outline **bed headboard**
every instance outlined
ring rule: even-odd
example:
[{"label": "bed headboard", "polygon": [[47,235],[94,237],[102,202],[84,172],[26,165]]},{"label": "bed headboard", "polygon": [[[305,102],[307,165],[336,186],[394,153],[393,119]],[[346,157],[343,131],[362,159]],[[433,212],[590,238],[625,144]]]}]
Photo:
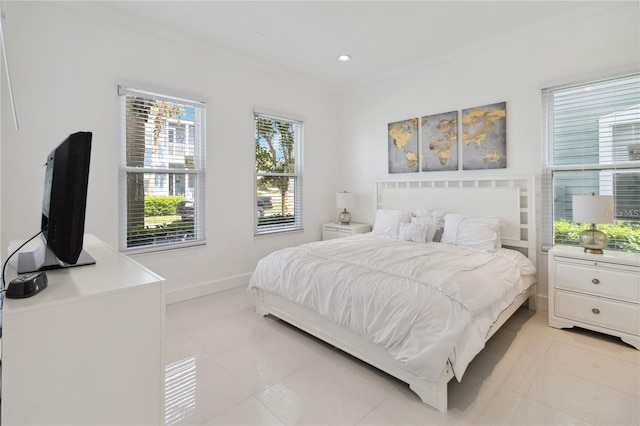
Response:
[{"label": "bed headboard", "polygon": [[423,210],[438,210],[478,217],[501,217],[503,224],[501,231],[503,245],[511,248],[526,249],[525,254],[535,263],[536,251],[535,212],[534,203],[535,197],[533,176],[495,176],[491,177],[475,177],[390,180],[380,180],[376,182],[377,209],[394,209],[410,211]]}]

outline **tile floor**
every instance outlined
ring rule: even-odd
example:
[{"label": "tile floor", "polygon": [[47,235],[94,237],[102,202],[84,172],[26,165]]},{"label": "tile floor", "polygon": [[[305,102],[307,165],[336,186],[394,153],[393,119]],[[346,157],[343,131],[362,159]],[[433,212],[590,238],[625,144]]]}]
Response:
[{"label": "tile floor", "polygon": [[405,384],[271,317],[261,317],[255,313],[253,297],[243,287],[167,306],[166,348],[167,366],[166,424],[247,425],[287,425],[291,424],[350,425],[506,424],[527,425],[564,424],[640,425],[640,352],[614,338],[582,330],[557,330],[547,326],[546,311],[534,312],[521,308],[490,341],[469,367],[461,383],[454,380],[449,384],[449,412],[443,414],[421,403]]}]

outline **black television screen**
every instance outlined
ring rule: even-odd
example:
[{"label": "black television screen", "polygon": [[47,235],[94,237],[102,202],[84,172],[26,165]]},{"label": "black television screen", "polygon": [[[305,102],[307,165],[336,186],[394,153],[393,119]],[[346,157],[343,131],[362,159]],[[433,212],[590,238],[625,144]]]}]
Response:
[{"label": "black television screen", "polygon": [[48,246],[60,261],[70,264],[76,264],[82,249],[84,232],[86,201],[89,172],[92,132],[79,132],[71,135],[50,153],[47,159],[44,190],[41,227]]},{"label": "black television screen", "polygon": [[41,220],[42,235],[45,245],[44,249],[28,253],[20,253],[18,263],[18,273],[95,263],[93,259],[82,250],[83,243],[92,136],[92,132],[78,132],[72,134],[56,147],[47,157]]}]

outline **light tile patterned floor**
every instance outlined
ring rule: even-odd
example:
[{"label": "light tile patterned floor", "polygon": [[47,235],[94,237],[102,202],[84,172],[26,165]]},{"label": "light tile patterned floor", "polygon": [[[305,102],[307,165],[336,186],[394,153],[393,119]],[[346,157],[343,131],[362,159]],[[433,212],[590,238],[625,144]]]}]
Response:
[{"label": "light tile patterned floor", "polygon": [[547,311],[533,312],[521,308],[490,341],[469,367],[461,383],[454,380],[449,384],[449,412],[443,414],[421,403],[405,384],[271,317],[261,317],[254,312],[254,300],[244,287],[167,306],[166,356],[167,360],[166,419],[168,424],[242,425],[402,425],[485,424],[552,425],[559,424],[640,425],[640,352],[614,338],[583,330],[557,330],[547,326]]}]

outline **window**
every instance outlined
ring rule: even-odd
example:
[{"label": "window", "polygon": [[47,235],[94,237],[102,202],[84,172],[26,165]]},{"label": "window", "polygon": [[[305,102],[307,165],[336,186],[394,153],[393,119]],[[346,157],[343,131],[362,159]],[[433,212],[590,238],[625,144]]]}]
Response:
[{"label": "window", "polygon": [[577,235],[589,224],[575,224],[572,220],[572,196],[591,193],[614,196],[615,214],[614,224],[597,226],[608,235],[610,249],[640,252],[640,73],[635,73],[601,80],[547,89],[543,90],[543,111],[545,142],[543,146],[543,250],[557,243],[578,245]]},{"label": "window", "polygon": [[255,112],[255,160],[256,166],[255,235],[298,230],[303,229],[302,212],[302,150],[303,126],[301,121],[286,119]]},{"label": "window", "polygon": [[120,172],[120,246],[121,250],[174,248],[183,245],[200,244],[204,242],[205,120],[205,107],[203,103],[120,86],[118,88],[121,104],[122,134]]}]

